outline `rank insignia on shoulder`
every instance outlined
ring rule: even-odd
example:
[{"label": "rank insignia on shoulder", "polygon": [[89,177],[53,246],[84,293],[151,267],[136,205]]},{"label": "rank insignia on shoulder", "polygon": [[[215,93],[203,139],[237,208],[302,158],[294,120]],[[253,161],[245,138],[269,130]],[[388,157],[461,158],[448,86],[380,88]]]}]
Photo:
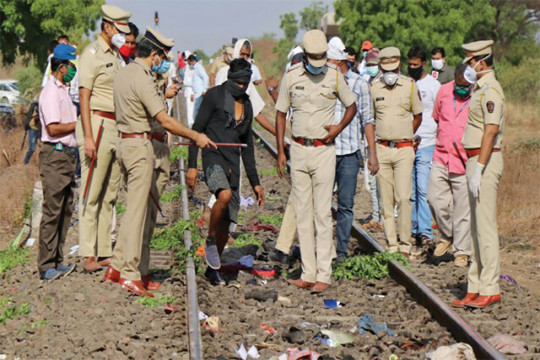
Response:
[{"label": "rank insignia on shoulder", "polygon": [[107,68],[113,66],[113,63],[107,63],[106,66]]},{"label": "rank insignia on shoulder", "polygon": [[304,86],[295,86],[295,89],[298,90],[304,90]]},{"label": "rank insignia on shoulder", "polygon": [[384,97],[378,97],[377,96],[376,101],[383,101],[384,99]]},{"label": "rank insignia on shoulder", "polygon": [[486,105],[488,113],[493,113],[494,111],[495,105],[493,101],[488,101]]}]

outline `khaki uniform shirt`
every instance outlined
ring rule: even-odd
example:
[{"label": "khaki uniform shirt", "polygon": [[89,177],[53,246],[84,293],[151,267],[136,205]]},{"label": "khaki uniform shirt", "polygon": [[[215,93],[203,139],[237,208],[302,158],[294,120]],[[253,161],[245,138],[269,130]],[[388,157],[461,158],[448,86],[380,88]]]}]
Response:
[{"label": "khaki uniform shirt", "polygon": [[222,68],[228,65],[223,59],[222,57],[219,57],[215,59],[214,60],[210,68],[209,74],[214,74],[214,75]]},{"label": "khaki uniform shirt", "polygon": [[310,139],[322,139],[329,133],[323,127],[329,125],[334,125],[334,115],[337,98],[346,108],[356,102],[356,96],[349,88],[342,73],[333,64],[327,64],[322,75],[312,76],[305,68],[302,62],[291,67],[285,74],[281,82],[276,108],[280,112],[287,113],[290,107],[292,111],[292,136],[297,137],[302,137]]},{"label": "khaki uniform shirt", "polygon": [[372,82],[371,93],[373,104],[375,122],[376,136],[378,140],[400,141],[413,139],[414,135],[412,115],[422,114],[423,106],[416,83],[410,78],[400,75],[395,85],[392,87],[387,86],[381,78]]},{"label": "khaki uniform shirt", "polygon": [[[165,78],[162,74],[158,74],[156,78],[156,82],[160,96],[162,97],[166,105],[166,100],[163,92],[164,90],[165,82]],[[152,119],[151,124],[151,131],[153,132],[157,132],[166,133],[166,131],[156,119]]]},{"label": "khaki uniform shirt", "polygon": [[114,80],[114,101],[116,109],[116,121],[118,131],[125,133],[143,133],[151,131],[151,121],[160,111],[167,109],[164,100],[158,88],[157,82],[150,72],[149,66],[140,58],[136,58],[133,62],[117,74]]},{"label": "khaki uniform shirt", "polygon": [[92,91],[90,99],[90,110],[99,110],[109,112],[115,112],[113,96],[113,79],[115,74],[126,65],[116,49],[109,46],[101,36],[99,35],[97,40],[86,47],[80,59],[79,74],[78,78],[79,86]]},{"label": "khaki uniform shirt", "polygon": [[505,99],[503,91],[493,72],[490,72],[478,80],[472,93],[469,108],[469,116],[462,140],[464,148],[469,149],[480,148],[482,139],[484,132],[484,126],[488,124],[499,125],[499,131],[494,140],[494,148],[500,149],[502,145],[505,117],[504,113],[505,109]]}]

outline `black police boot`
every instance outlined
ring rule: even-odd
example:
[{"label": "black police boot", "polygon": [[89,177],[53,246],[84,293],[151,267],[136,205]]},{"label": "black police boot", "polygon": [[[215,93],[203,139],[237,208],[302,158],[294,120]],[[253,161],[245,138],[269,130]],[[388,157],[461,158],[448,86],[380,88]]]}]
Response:
[{"label": "black police boot", "polygon": [[213,269],[208,266],[206,270],[204,275],[209,282],[213,285],[215,286],[220,285],[226,285],[225,281],[221,276],[218,271]]}]

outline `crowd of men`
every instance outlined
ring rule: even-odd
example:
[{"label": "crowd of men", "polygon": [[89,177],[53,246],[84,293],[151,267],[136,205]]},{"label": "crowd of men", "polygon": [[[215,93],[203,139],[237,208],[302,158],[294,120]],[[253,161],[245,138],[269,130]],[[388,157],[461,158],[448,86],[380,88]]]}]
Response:
[{"label": "crowd of men", "polygon": [[[75,264],[64,265],[62,249],[73,210],[75,172],[80,157],[81,193],[79,199],[79,255],[84,258],[84,270],[90,273],[107,267],[104,278],[138,295],[148,296],[161,285],[151,279],[149,271],[149,244],[155,226],[160,197],[169,181],[169,150],[171,134],[191,139],[186,180],[191,189],[196,186],[198,149],[202,148],[203,176],[210,192],[209,231],[205,242],[206,276],[212,284],[222,284],[220,257],[239,214],[242,164],[259,206],[264,206],[264,193],[257,174],[251,126],[254,119],[277,138],[279,176],[289,159],[292,187],[275,250],[270,253],[270,259],[286,263],[297,232],[300,246],[302,277],[288,282],[317,294],[331,287],[332,267],[347,259],[357,180],[363,162],[365,185],[370,189],[373,212],[364,226],[385,232],[390,252],[399,252],[409,258],[412,250],[433,244],[432,217],[442,235],[433,253],[440,257],[453,247],[455,266],[470,266],[468,294],[452,306],[484,307],[500,300],[498,245],[495,206],[497,188],[502,170],[501,142],[504,125],[504,94],[493,73],[492,41],[480,41],[462,45],[467,57],[454,71],[446,62],[443,47],[431,50],[432,74],[426,73],[427,54],[423,48],[414,46],[407,52],[409,77],[402,75],[402,55],[398,47],[373,48],[371,41],[364,41],[358,54],[335,36],[328,40],[321,30],[307,31],[301,45],[290,50],[289,62],[280,82],[270,77],[265,85],[276,106],[275,126],[262,113],[265,104],[256,88],[263,80],[254,62],[252,44],[245,38],[223,47],[222,56],[213,62],[208,75],[196,54],[178,52],[176,62],[171,51],[175,41],[148,27],[140,40],[138,28],[128,20],[132,14],[115,6],[103,5],[101,31],[96,40],[86,47],[79,59],[66,36],[51,44],[48,66],[38,104],[42,144],[39,163],[44,195],[38,264],[41,279],[52,280],[72,272]],[[115,221],[115,205],[121,180],[127,187],[127,208],[114,248],[111,240]],[[186,98],[187,128],[170,116],[172,101],[182,87]],[[337,196],[336,239],[334,243],[331,208],[334,192]],[[292,141],[284,137],[287,121],[291,124]]]}]

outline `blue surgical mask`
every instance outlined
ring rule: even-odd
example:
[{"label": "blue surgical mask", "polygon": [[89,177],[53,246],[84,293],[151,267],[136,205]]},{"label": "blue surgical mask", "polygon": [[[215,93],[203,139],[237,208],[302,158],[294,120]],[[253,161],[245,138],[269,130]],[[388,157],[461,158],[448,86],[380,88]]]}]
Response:
[{"label": "blue surgical mask", "polygon": [[166,73],[169,69],[171,65],[171,62],[167,60],[162,60],[155,70],[154,69],[152,70],[158,73],[158,74],[162,74]]},{"label": "blue surgical mask", "polygon": [[309,61],[307,61],[306,66],[307,71],[311,74],[314,75],[318,75],[322,73],[324,68],[324,66],[320,67],[316,67],[312,65]]},{"label": "blue surgical mask", "polygon": [[367,66],[366,69],[367,73],[369,74],[371,78],[373,78],[379,73],[379,69],[378,65],[375,65],[371,66]]}]

